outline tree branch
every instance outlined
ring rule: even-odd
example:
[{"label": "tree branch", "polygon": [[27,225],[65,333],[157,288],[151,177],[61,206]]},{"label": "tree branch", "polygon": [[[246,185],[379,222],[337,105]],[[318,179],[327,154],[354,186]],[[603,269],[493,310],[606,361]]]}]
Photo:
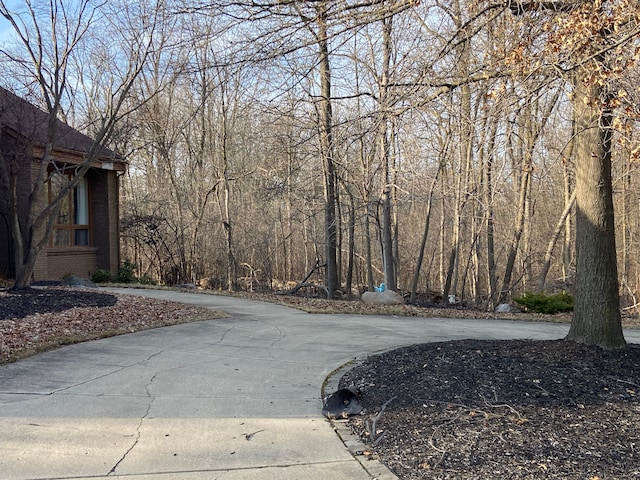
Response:
[{"label": "tree branch", "polygon": [[546,1],[534,0],[525,2],[508,0],[507,5],[513,15],[521,15],[527,12],[538,11],[569,12],[576,8],[580,4],[585,3],[586,0],[550,0]]}]

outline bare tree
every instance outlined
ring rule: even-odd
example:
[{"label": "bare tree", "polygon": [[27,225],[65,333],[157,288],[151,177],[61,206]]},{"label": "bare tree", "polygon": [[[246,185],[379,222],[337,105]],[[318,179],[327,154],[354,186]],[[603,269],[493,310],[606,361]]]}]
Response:
[{"label": "bare tree", "polygon": [[[103,5],[93,6],[93,2],[84,0],[71,4],[59,0],[51,1],[44,7],[29,0],[17,11],[6,2],[0,0],[0,14],[12,25],[18,45],[1,49],[5,60],[19,70],[27,88],[31,89],[42,101],[48,117],[44,154],[30,186],[26,220],[20,220],[17,209],[17,190],[10,188],[11,225],[16,273],[14,288],[22,288],[29,285],[37,256],[47,244],[61,203],[84,175],[109,142],[117,122],[123,113],[122,109],[133,82],[143,67],[162,13],[161,8],[148,11],[149,16],[136,25],[119,25],[119,30],[102,30],[102,36],[95,30],[110,26],[104,20]],[[43,205],[41,200],[51,172],[60,167],[51,156],[58,140],[57,132],[59,119],[74,108],[95,107],[100,114],[94,116],[96,123],[87,131],[93,135],[94,143],[82,163],[75,166],[68,182],[61,186],[51,200]],[[128,38],[131,42],[117,59],[119,69],[108,82],[109,89],[102,91],[99,99],[84,96],[84,106],[74,97],[82,91],[75,88],[77,83],[90,84],[87,72],[89,65],[84,64],[84,69],[73,68],[83,62],[73,62],[83,55],[84,48],[105,46],[108,37],[112,43],[125,32],[131,32],[134,27],[137,32]],[[15,170],[4,160],[0,167],[9,184],[15,184]],[[106,49],[102,51],[108,59],[112,49]],[[128,20],[132,19],[126,15],[121,16]]]},{"label": "bare tree", "polygon": [[537,112],[532,112],[532,107],[539,104],[536,91],[540,88],[534,85],[531,89],[534,93],[525,97],[523,108],[517,112],[517,117],[524,120],[522,131],[518,137],[518,143],[521,143],[521,147],[516,149],[517,164],[519,181],[518,197],[516,215],[500,294],[498,299],[498,303],[506,302],[511,286],[511,281],[519,245],[523,233],[528,212],[528,207],[529,202],[533,169],[533,156],[537,142],[556,104],[561,91],[557,89],[555,94],[544,110],[539,114],[540,118],[534,119]]}]

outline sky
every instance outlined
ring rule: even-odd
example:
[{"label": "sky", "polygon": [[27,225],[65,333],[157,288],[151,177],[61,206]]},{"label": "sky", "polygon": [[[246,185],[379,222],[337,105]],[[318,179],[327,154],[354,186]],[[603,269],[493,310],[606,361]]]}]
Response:
[{"label": "sky", "polygon": [[[13,29],[8,21],[2,16],[0,16],[0,46],[4,44],[10,37],[13,33]],[[18,2],[10,0],[4,2],[9,9]]]},{"label": "sky", "polygon": [[9,37],[13,30],[11,26],[9,24],[3,17],[0,17],[0,43],[4,43]]}]

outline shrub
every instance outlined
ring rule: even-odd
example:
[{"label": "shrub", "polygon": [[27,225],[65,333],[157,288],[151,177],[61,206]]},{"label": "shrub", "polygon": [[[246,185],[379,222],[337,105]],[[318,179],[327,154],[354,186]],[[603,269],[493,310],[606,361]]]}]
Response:
[{"label": "shrub", "polygon": [[572,311],[574,303],[573,296],[566,292],[550,295],[543,293],[534,293],[528,292],[521,296],[514,298],[514,302],[523,307],[526,311],[538,313],[551,314]]},{"label": "shrub", "polygon": [[91,276],[91,280],[95,283],[106,283],[111,281],[111,275],[109,271],[102,269],[97,269],[95,273]]},{"label": "shrub", "polygon": [[156,285],[157,283],[156,281],[147,275],[145,274],[138,279],[138,282],[142,285]]},{"label": "shrub", "polygon": [[128,260],[125,260],[123,264],[119,269],[118,274],[118,282],[123,283],[132,283],[137,280],[134,273],[137,268],[136,265]]}]

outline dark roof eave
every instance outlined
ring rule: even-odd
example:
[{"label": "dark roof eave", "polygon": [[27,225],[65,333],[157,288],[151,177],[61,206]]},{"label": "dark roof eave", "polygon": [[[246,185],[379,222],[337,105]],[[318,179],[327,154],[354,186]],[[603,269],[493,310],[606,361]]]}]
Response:
[{"label": "dark roof eave", "polygon": [[[96,159],[92,161],[92,167],[105,170],[126,171],[127,163],[124,157],[110,150],[105,148],[106,155],[99,155]],[[54,161],[74,164],[78,165],[84,162],[86,159],[87,152],[61,147],[54,147],[52,155]],[[45,145],[38,143],[32,143],[30,146],[33,157],[42,159],[44,153]],[[12,128],[4,126],[3,130],[13,137],[19,140],[25,141],[26,139]]]},{"label": "dark roof eave", "polygon": [[[0,127],[10,135],[30,146],[34,152],[39,149],[44,153],[44,145],[48,138],[41,132],[47,129],[49,118],[48,114],[34,105],[0,86]],[[78,164],[84,162],[88,153],[94,148],[95,142],[92,138],[82,133],[60,120],[56,120],[56,139],[54,143],[54,160]],[[95,163],[105,163],[110,170],[126,170],[126,164],[122,156],[106,147],[102,147]]]}]

